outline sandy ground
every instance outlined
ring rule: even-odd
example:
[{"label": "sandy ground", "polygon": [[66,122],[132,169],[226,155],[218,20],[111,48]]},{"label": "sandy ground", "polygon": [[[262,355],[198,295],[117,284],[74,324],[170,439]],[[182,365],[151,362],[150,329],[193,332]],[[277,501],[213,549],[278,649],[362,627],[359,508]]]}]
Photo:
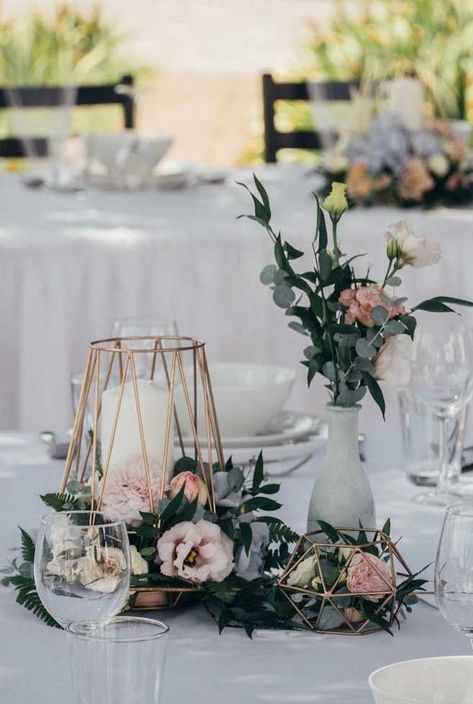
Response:
[{"label": "sandy ground", "polygon": [[[100,0],[100,4],[108,17],[130,36],[122,52],[159,70],[145,90],[140,100],[139,125],[142,130],[172,133],[175,138],[172,156],[178,159],[221,165],[240,163],[255,144],[255,135],[261,131],[261,109],[260,74],[265,70],[282,70],[296,62],[304,25],[307,19],[326,17],[335,6],[335,0],[134,0]],[[19,17],[35,8],[47,11],[59,4],[61,0],[2,0],[3,14]],[[93,2],[88,0],[78,0],[74,3],[82,8]]]}]

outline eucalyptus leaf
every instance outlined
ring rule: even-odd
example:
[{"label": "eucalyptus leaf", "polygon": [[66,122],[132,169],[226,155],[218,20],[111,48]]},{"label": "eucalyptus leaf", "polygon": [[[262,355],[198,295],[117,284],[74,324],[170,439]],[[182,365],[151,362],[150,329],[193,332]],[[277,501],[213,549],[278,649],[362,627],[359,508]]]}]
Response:
[{"label": "eucalyptus leaf", "polygon": [[274,289],[273,294],[273,300],[276,305],[281,308],[287,308],[292,305],[296,298],[295,294],[293,290],[287,286],[280,284]]},{"label": "eucalyptus leaf", "polygon": [[303,352],[304,356],[308,359],[310,360],[313,356],[319,353],[320,353],[320,349],[315,346],[311,345],[311,346],[306,347]]},{"label": "eucalyptus leaf", "polygon": [[309,335],[305,328],[302,324],[295,321],[291,321],[288,325],[289,328],[299,333],[300,334],[307,336]]},{"label": "eucalyptus leaf", "polygon": [[376,325],[381,326],[385,324],[389,317],[389,311],[383,306],[375,306],[371,311],[371,317],[373,321]]},{"label": "eucalyptus leaf", "polygon": [[386,280],[386,284],[391,286],[396,287],[400,286],[402,283],[402,279],[401,281],[400,277],[396,276],[393,275]]},{"label": "eucalyptus leaf", "polygon": [[265,266],[260,275],[260,282],[265,285],[270,285],[274,283],[274,275],[280,270],[277,266],[273,264],[268,264],[270,265]]},{"label": "eucalyptus leaf", "polygon": [[402,334],[406,332],[406,328],[401,321],[391,320],[386,325],[384,330],[387,334],[391,335],[395,335]]},{"label": "eucalyptus leaf", "polygon": [[277,269],[275,273],[274,272],[273,281],[276,286],[277,286],[283,283],[287,276],[288,276],[287,273],[280,269]]},{"label": "eucalyptus leaf", "polygon": [[332,361],[328,361],[323,365],[322,370],[322,374],[327,378],[333,382],[336,378],[336,369],[334,364]]},{"label": "eucalyptus leaf", "polygon": [[318,623],[318,629],[323,630],[333,630],[343,625],[344,620],[340,612],[332,606],[324,602],[323,610]]},{"label": "eucalyptus leaf", "polygon": [[365,338],[360,338],[356,343],[355,349],[358,356],[364,358],[369,359],[373,358],[376,354],[376,348]]},{"label": "eucalyptus leaf", "polygon": [[232,492],[238,492],[241,488],[244,482],[244,475],[241,469],[235,467],[226,473],[228,485]]}]

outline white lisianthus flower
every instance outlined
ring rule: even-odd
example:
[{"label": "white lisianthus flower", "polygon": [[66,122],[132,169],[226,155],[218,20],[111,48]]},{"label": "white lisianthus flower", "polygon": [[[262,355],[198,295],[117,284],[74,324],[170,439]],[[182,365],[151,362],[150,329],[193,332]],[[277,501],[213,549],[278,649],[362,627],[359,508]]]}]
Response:
[{"label": "white lisianthus flower", "polygon": [[428,166],[431,172],[435,175],[441,178],[446,175],[449,169],[449,162],[446,156],[441,153],[439,153],[432,156],[428,159]]},{"label": "white lisianthus flower", "polygon": [[295,569],[291,571],[287,579],[287,586],[296,586],[306,588],[316,576],[316,562],[314,557],[307,557],[299,563]]},{"label": "white lisianthus flower", "polygon": [[130,545],[130,555],[131,563],[132,575],[138,575],[147,574],[149,570],[149,566],[147,561],[143,558],[134,545]]},{"label": "white lisianthus flower", "polygon": [[430,241],[423,237],[416,234],[410,227],[407,221],[403,220],[389,226],[385,234],[385,237],[388,243],[388,252],[392,247],[392,243],[396,244],[399,261],[402,266],[407,264],[417,268],[431,265],[437,263],[441,257],[441,248],[439,243],[434,241]]},{"label": "white lisianthus flower", "polygon": [[409,382],[411,371],[411,362],[413,358],[414,347],[411,338],[404,334],[389,337],[384,343],[374,361],[375,377],[379,380],[385,381],[391,387],[398,390],[405,388]]}]

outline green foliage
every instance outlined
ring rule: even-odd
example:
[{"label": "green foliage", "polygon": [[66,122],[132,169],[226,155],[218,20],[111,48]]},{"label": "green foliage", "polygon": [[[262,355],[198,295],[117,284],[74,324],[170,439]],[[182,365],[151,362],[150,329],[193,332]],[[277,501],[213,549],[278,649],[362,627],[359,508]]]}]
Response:
[{"label": "green foliage", "polygon": [[76,510],[81,510],[80,501],[69,493],[48,493],[40,496],[41,500],[50,508],[57,512]]},{"label": "green foliage", "polygon": [[[365,0],[355,11],[343,2],[337,2],[338,7],[329,21],[313,22],[309,28],[308,40],[305,47],[305,61],[301,69],[301,75],[317,80],[323,79],[344,80],[368,78],[387,79],[399,75],[417,75],[424,84],[428,99],[436,112],[453,117],[466,117],[469,97],[467,93],[473,72],[470,46],[473,34],[473,0]],[[302,124],[303,116],[291,114],[288,119]]]},{"label": "green foliage", "polygon": [[16,602],[34,614],[49,626],[53,627],[62,628],[49,613],[43,605],[36,590],[34,578],[24,577],[18,574],[9,578],[9,584],[14,587],[16,594]]},{"label": "green foliage", "polygon": [[22,557],[25,562],[34,563],[35,543],[31,537],[23,528],[19,527],[21,535],[21,553]]}]

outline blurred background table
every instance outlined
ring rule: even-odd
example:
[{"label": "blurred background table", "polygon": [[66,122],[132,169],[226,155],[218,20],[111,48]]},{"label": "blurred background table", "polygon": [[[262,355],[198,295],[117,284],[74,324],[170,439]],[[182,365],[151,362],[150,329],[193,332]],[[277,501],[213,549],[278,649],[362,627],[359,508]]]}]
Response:
[{"label": "blurred background table", "polygon": [[[314,389],[307,393],[304,368],[295,363],[302,358],[303,338],[284,326],[282,311],[275,308],[269,291],[258,282],[261,269],[272,260],[271,244],[263,229],[248,221],[236,217],[252,210],[248,195],[234,181],[251,182],[251,170],[233,170],[223,185],[202,185],[179,190],[150,190],[138,192],[85,191],[74,195],[25,188],[16,174],[0,176],[3,199],[0,233],[0,328],[2,332],[0,346],[0,428],[65,430],[71,422],[69,374],[80,371],[84,363],[87,341],[109,335],[113,319],[130,315],[176,318],[180,333],[205,339],[210,360],[245,361],[278,364],[298,369],[298,376],[291,406],[317,413],[323,409],[325,394]],[[384,229],[392,222],[407,217],[419,231],[443,244],[443,265],[424,269],[419,277],[405,270],[402,291],[413,303],[439,292],[473,298],[471,270],[473,210],[402,211],[390,207],[352,210],[343,221],[342,243],[346,251],[368,251],[376,273],[385,269]],[[294,246],[306,249],[313,232],[315,212],[311,193],[318,180],[303,167],[267,166],[256,169],[271,194],[275,225]],[[378,411],[366,403],[365,424],[381,424]],[[396,406],[388,405],[390,423],[397,421]]]},{"label": "blurred background table", "polygon": [[[164,619],[171,627],[170,651],[168,655],[163,700],[169,704],[177,704],[190,698],[198,704],[220,702],[224,691],[227,704],[367,704],[371,701],[367,681],[370,672],[386,664],[412,658],[441,655],[468,654],[468,641],[445,623],[437,609],[422,601],[393,637],[383,632],[357,638],[281,632],[256,632],[250,641],[242,630],[228,629],[220,637],[216,625],[202,607],[192,607],[185,611],[150,612],[152,616]],[[62,704],[70,699],[69,655],[65,633],[48,627],[15,603],[13,590],[0,588],[0,622],[2,626],[0,685],[2,704],[29,704],[33,691],[35,704]],[[443,516],[442,509],[411,504],[409,499],[418,490],[409,485],[400,470],[394,469],[397,449],[395,437],[388,432],[371,435],[367,445],[368,469],[376,500],[379,523],[391,516],[394,537],[403,536],[400,547],[412,569],[418,569],[433,561]],[[37,495],[57,488],[63,467],[63,462],[49,460],[43,446],[28,433],[12,439],[0,432],[0,480],[3,488],[0,498],[0,565],[16,555],[9,550],[19,542],[18,523],[27,529],[34,528],[45,509]],[[309,464],[288,478],[282,478],[282,517],[298,530],[303,532],[308,500],[314,479],[314,464]]]}]

